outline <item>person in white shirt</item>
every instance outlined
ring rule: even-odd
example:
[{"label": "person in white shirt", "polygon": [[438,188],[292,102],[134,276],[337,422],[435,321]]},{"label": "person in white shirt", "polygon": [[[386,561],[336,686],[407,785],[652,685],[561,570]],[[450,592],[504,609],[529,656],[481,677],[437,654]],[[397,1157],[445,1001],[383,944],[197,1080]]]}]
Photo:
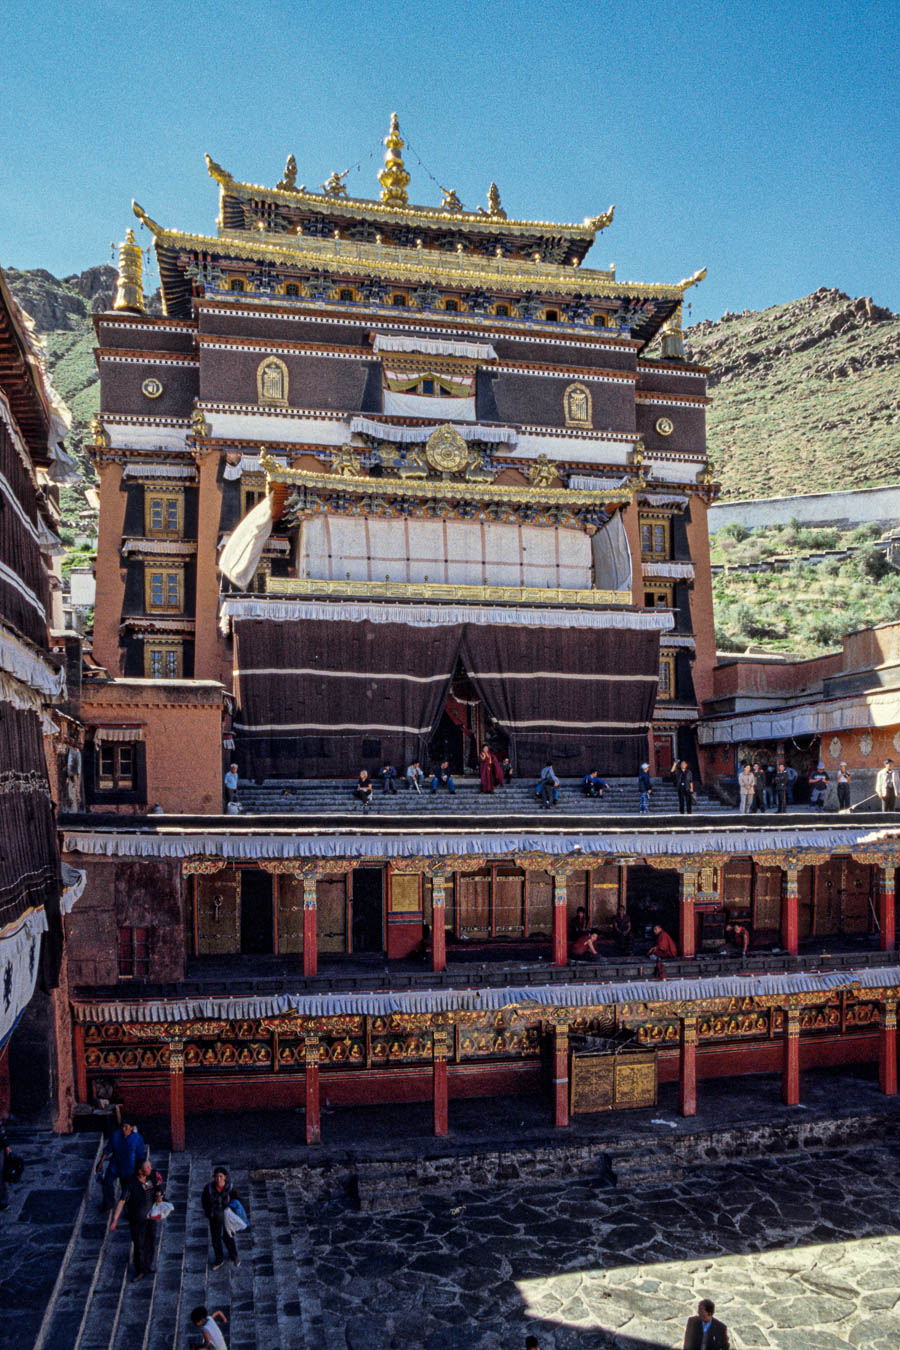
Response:
[{"label": "person in white shirt", "polygon": [[877,773],[875,791],[881,802],[882,812],[893,812],[895,807],[898,783],[897,772],[893,766],[893,761],[889,758],[885,758],[882,769]]},{"label": "person in white shirt", "polygon": [[223,1325],[228,1321],[225,1315],[219,1308],[209,1315],[205,1306],[200,1305],[191,1312],[191,1321],[195,1328],[202,1333],[203,1341],[195,1340],[193,1343],[197,1350],[201,1347],[208,1347],[212,1350],[227,1350],[227,1344],[223,1335],[217,1324],[219,1320]]},{"label": "person in white shirt", "polygon": [[745,762],[738,777],[740,793],[740,814],[750,814],[755,790],[755,776],[751,766]]}]

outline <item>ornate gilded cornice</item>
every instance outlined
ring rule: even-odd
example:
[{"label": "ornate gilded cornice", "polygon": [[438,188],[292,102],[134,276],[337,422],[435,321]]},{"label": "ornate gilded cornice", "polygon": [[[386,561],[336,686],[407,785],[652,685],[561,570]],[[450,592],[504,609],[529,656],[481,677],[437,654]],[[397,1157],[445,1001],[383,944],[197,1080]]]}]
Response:
[{"label": "ornate gilded cornice", "polygon": [[632,605],[632,591],[621,591],[476,585],[459,585],[446,583],[332,580],[275,577],[266,575],[266,594],[270,596],[315,599],[342,597],[355,599],[406,600],[468,604],[500,604],[590,607],[627,606]]},{"label": "ornate gilded cornice", "polygon": [[263,455],[260,461],[270,483],[282,483],[313,492],[341,493],[350,496],[388,496],[407,499],[430,498],[477,503],[523,503],[568,509],[630,503],[635,492],[632,486],[599,490],[570,490],[566,488],[552,488],[535,484],[522,485],[496,484],[434,478],[403,479],[396,477],[354,477],[280,466],[271,456]]},{"label": "ornate gilded cornice", "polygon": [[613,273],[517,259],[486,259],[471,254],[449,255],[430,249],[405,250],[358,243],[329,241],[327,247],[310,247],[307,238],[294,235],[224,231],[219,237],[187,233],[163,228],[135,202],[132,210],[153,235],[158,247],[249,261],[269,261],[302,269],[327,270],[348,278],[381,276],[411,283],[430,281],[454,287],[470,284],[515,292],[566,295],[576,291],[585,296],[638,297],[678,301],[695,280],[691,277],[675,284],[619,282]]}]

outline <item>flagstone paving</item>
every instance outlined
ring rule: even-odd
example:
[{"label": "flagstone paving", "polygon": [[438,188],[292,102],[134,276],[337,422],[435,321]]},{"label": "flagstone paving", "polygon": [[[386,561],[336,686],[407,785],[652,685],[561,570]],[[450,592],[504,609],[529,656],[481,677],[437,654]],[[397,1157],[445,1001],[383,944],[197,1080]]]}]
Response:
[{"label": "flagstone paving", "polygon": [[212,1273],[199,1193],[210,1173],[210,1151],[154,1157],[168,1176],[176,1213],[161,1232],[155,1280],[132,1286],[126,1282],[127,1232],[107,1236],[96,1215],[97,1187],[78,1217],[97,1138],[22,1134],[15,1142],[29,1166],[0,1222],[0,1342],[5,1350],[31,1350],[75,1221],[75,1238],[44,1330],[43,1349],[184,1350],[189,1307],[204,1300],[227,1311],[230,1350],[522,1350],[526,1333],[537,1334],[541,1350],[664,1350],[681,1346],[684,1321],[702,1296],[712,1297],[730,1329],[735,1350],[897,1350],[900,1338],[900,1148],[888,1117],[883,1138],[869,1146],[688,1168],[682,1181],[618,1191],[607,1173],[481,1188],[460,1180],[453,1191],[380,1194],[378,1203],[399,1207],[365,1210],[340,1178],[315,1201],[290,1172],[258,1172],[253,1161],[235,1159],[235,1176],[250,1212],[251,1230],[241,1235],[242,1267]]}]

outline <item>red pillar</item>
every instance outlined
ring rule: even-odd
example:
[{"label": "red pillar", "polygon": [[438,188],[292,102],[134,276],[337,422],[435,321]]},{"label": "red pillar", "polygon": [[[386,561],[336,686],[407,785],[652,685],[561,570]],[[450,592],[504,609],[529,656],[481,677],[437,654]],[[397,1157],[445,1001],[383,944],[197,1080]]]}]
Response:
[{"label": "red pillar", "polygon": [[799,1011],[795,1009],[784,1009],[784,1038],[782,1084],[782,1098],[786,1105],[799,1105]]},{"label": "red pillar", "polygon": [[433,1033],[433,1132],[436,1137],[444,1137],[449,1133],[448,1110],[448,1072],[447,1068],[448,1044],[448,1033],[446,1028],[436,1028]]},{"label": "red pillar", "polygon": [[171,1147],[174,1152],[184,1151],[185,1147],[184,1069],[184,1059],[183,1042],[174,1040],[169,1046],[169,1085],[170,1107],[170,1127]]},{"label": "red pillar", "polygon": [[894,951],[896,944],[895,901],[895,868],[891,865],[884,865],[879,895],[880,949],[884,951]]},{"label": "red pillar", "polygon": [[306,1139],[307,1145],[319,1144],[321,1140],[319,1064],[319,1040],[317,1035],[308,1035],[305,1040],[305,1079]]},{"label": "red pillar", "polygon": [[897,1029],[897,1004],[895,1000],[886,1000],[881,1011],[879,1033],[879,1085],[884,1095],[896,1095],[898,1090]]},{"label": "red pillar", "polygon": [[799,947],[799,897],[798,884],[799,868],[789,866],[785,870],[785,889],[783,901],[782,928],[782,944],[788,954],[796,957]]},{"label": "red pillar", "polygon": [[553,1123],[556,1128],[566,1128],[569,1124],[568,1023],[554,1023],[552,1028],[553,1044],[552,1062],[553,1084]]},{"label": "red pillar", "polygon": [[87,1103],[88,1097],[85,1052],[85,1037],[84,1024],[75,1021],[73,1037],[76,1085],[76,1100],[80,1103]]},{"label": "red pillar", "polygon": [[446,874],[435,874],[432,878],[432,969],[436,972],[444,971],[446,965],[446,927],[445,900]]},{"label": "red pillar", "polygon": [[698,881],[698,872],[689,870],[682,873],[681,900],[679,911],[679,952],[681,957],[689,959],[694,957],[696,953],[695,897]]},{"label": "red pillar", "polygon": [[697,1022],[696,1017],[684,1017],[681,1022],[679,1065],[678,1111],[683,1116],[693,1116],[697,1112],[696,1074]]},{"label": "red pillar", "polygon": [[554,873],[554,900],[552,933],[553,965],[565,967],[568,963],[567,940],[567,878],[565,873]]},{"label": "red pillar", "polygon": [[304,977],[311,977],[317,975],[317,877],[303,877],[304,891],[304,943],[303,947],[304,969]]}]

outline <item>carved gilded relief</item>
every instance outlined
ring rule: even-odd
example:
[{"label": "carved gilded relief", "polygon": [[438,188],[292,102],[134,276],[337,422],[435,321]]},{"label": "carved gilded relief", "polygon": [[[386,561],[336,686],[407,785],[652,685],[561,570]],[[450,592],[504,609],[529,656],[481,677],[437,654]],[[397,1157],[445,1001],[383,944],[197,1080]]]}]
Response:
[{"label": "carved gilded relief", "polygon": [[268,405],[285,406],[288,401],[289,379],[288,368],[282,360],[274,356],[265,358],[260,364],[257,371],[257,400],[259,404]]},{"label": "carved gilded relief", "polygon": [[580,383],[573,383],[567,387],[564,393],[564,409],[565,425],[590,429],[592,425],[592,401],[590,392],[586,386]]}]

